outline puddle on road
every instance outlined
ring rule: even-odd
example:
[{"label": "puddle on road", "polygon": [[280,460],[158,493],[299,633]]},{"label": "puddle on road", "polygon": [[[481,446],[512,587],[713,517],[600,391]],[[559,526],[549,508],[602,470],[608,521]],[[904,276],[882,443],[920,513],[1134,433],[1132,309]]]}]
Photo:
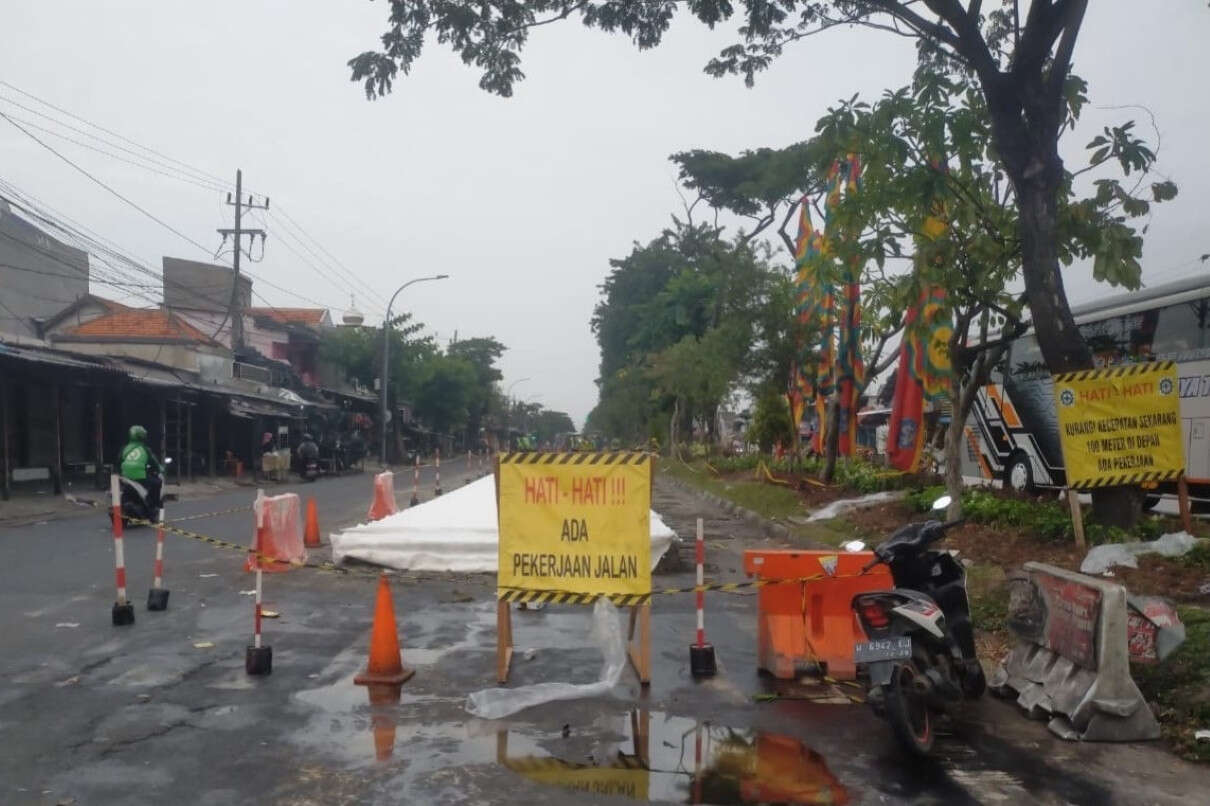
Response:
[{"label": "puddle on road", "polygon": [[[525,753],[512,748],[513,731],[503,730],[496,733],[496,763],[530,780],[574,792],[622,797],[640,801],[669,801],[696,804],[740,804],[771,803],[807,805],[849,803],[848,791],[829,769],[824,758],[794,737],[755,730],[743,730],[637,709],[620,718],[624,740],[603,745],[588,761],[571,761],[545,752]],[[539,743],[547,746],[558,739],[551,737]]]},{"label": "puddle on road", "polygon": [[[397,686],[355,686],[347,679],[295,696],[317,710],[297,741],[339,756],[354,766],[406,762],[407,778],[446,768],[478,766],[505,770],[540,785],[584,794],[617,796],[639,801],[668,801],[698,804],[846,804],[851,798],[845,786],[831,773],[824,758],[794,737],[754,730],[740,730],[642,709],[603,715],[592,723],[564,733],[538,731],[528,724],[468,719],[455,723],[425,712],[437,705],[431,699],[411,697]],[[448,702],[440,710],[448,718]]]}]

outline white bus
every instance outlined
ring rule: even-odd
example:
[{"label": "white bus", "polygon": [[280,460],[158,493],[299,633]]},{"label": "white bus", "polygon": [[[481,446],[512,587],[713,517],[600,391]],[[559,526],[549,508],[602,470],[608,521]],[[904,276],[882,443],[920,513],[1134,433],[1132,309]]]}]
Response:
[{"label": "white bus", "polygon": [[[1210,271],[1198,276],[1074,307],[1072,312],[1098,367],[1158,360],[1178,361],[1180,403],[1190,495],[1197,510],[1210,509]],[[1012,343],[1003,362],[994,368],[988,383],[979,393],[965,427],[967,445],[961,456],[963,475],[1001,481],[1008,487],[1019,490],[1063,487],[1065,481],[1052,382],[1032,330]],[[1153,506],[1161,494],[1175,494],[1175,483],[1150,484],[1148,503]]]}]

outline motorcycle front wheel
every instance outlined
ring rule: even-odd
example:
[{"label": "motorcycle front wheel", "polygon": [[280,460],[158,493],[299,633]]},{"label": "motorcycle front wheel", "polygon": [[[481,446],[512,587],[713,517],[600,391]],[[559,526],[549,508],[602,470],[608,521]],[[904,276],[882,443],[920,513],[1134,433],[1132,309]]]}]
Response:
[{"label": "motorcycle front wheel", "polygon": [[917,756],[927,756],[931,751],[934,741],[933,716],[923,697],[914,690],[914,682],[921,673],[913,661],[907,661],[896,668],[889,683],[885,687],[885,705],[886,715],[896,739],[910,753]]}]

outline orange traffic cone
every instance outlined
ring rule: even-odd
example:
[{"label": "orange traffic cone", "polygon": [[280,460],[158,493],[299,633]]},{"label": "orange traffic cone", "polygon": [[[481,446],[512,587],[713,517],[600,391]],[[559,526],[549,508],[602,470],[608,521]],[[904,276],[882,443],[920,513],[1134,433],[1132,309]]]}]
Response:
[{"label": "orange traffic cone", "polygon": [[388,760],[392,756],[396,737],[396,709],[390,708],[399,704],[401,696],[401,685],[390,685],[370,684],[367,688],[371,712],[371,727],[377,760],[382,761]]},{"label": "orange traffic cone", "polygon": [[320,547],[321,543],[320,532],[316,500],[312,496],[307,502],[306,522],[305,526],[304,541],[305,547],[312,548]]},{"label": "orange traffic cone", "polygon": [[382,684],[395,685],[402,684],[414,674],[414,669],[403,668],[394,612],[387,576],[382,574],[378,586],[367,669],[353,679],[355,684],[364,685]]}]

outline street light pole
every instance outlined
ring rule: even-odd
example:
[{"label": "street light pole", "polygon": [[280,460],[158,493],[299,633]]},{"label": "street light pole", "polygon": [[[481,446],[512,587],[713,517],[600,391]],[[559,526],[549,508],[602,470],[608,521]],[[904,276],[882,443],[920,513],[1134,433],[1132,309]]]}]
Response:
[{"label": "street light pole", "polygon": [[389,335],[391,324],[391,311],[394,301],[403,290],[414,283],[447,279],[449,275],[441,274],[434,276],[416,278],[405,283],[397,289],[389,300],[383,325],[384,337],[382,371],[380,384],[381,420],[380,462],[383,467],[387,466],[388,386],[389,380],[389,348],[390,342]]},{"label": "street light pole", "polygon": [[511,422],[511,410],[513,406],[513,401],[511,395],[513,387],[523,382],[531,380],[528,376],[511,382],[506,390],[506,418],[505,425],[506,439],[510,439],[510,450],[511,448],[511,440],[509,433]]}]

